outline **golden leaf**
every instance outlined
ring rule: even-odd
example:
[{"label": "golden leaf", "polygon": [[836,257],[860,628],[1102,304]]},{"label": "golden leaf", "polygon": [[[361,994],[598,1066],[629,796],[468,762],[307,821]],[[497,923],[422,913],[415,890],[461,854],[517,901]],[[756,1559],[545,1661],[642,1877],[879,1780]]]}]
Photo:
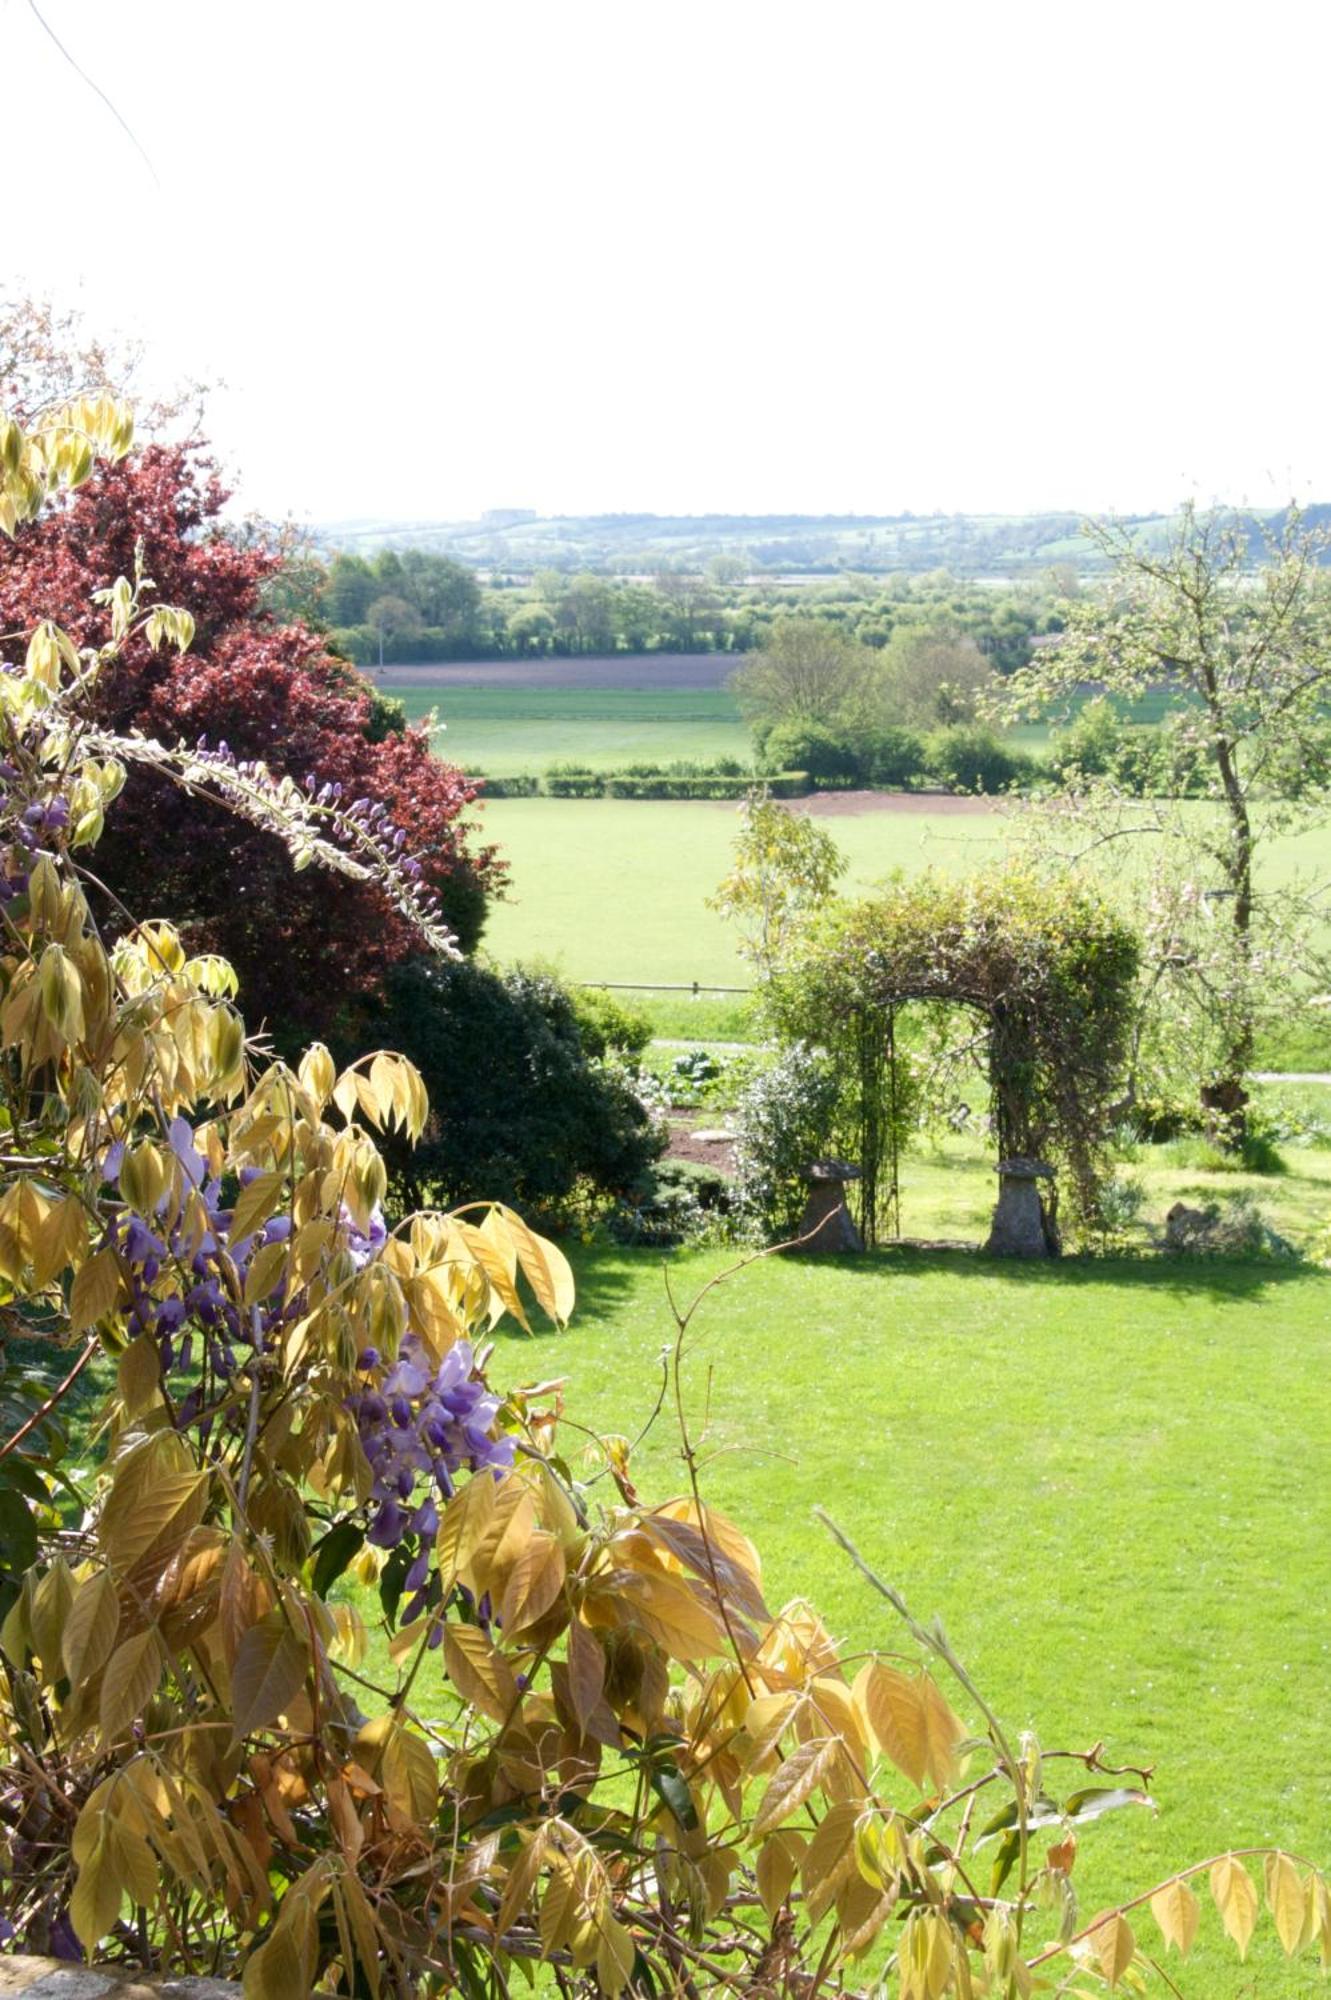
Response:
[{"label": "golden leaf", "polygon": [[126,1640],[111,1654],[103,1676],[100,1703],[101,1728],[108,1742],[114,1740],[131,1722],[139,1717],[156,1691],[161,1677],[161,1656],[155,1631],[147,1630]]},{"label": "golden leaf", "polygon": [[234,1730],[237,1740],[276,1721],[298,1695],[305,1681],[309,1665],[307,1643],[290,1627],[281,1609],[275,1608],[248,1630],[240,1641],[232,1673]]},{"label": "golden leaf", "polygon": [[308,1993],[310,1984],[305,1954],[293,1928],[276,1929],[267,1942],[245,1962],[242,1991],[245,2000],[293,2000],[293,1996]]},{"label": "golden leaf", "polygon": [[603,1698],[606,1675],[606,1660],[603,1648],[581,1619],[575,1617],[569,1625],[567,1655],[569,1698],[580,1727],[585,1733],[589,1720]]},{"label": "golden leaf", "polygon": [[840,1751],[840,1745],[833,1739],[817,1738],[796,1748],[776,1772],[769,1783],[751,1829],[751,1837],[756,1840],[787,1818],[805,1802],[819,1785]]},{"label": "golden leaf", "polygon": [[1231,1854],[1220,1858],[1213,1865],[1210,1872],[1210,1886],[1212,1895],[1227,1932],[1244,1958],[1254,1929],[1259,1906],[1257,1893],[1241,1861]]},{"label": "golden leaf", "polygon": [[856,1678],[854,1696],[863,1709],[871,1732],[880,1750],[920,1790],[925,1786],[930,1763],[931,1747],[921,1683],[878,1661],[868,1663]]},{"label": "golden leaf", "polygon": [[117,1858],[108,1835],[109,1815],[102,1813],[97,1816],[101,1823],[86,1859],[81,1863],[70,1903],[70,1920],[90,1959],[100,1939],[109,1932],[119,1916],[124,1891],[117,1866]]},{"label": "golden leaf", "polygon": [[757,1858],[756,1873],[758,1893],[769,1920],[773,1920],[787,1897],[805,1850],[804,1837],[791,1829],[783,1829],[770,1834],[764,1841]]},{"label": "golden leaf", "polygon": [[614,2000],[629,1983],[635,1961],[636,1949],[631,1932],[607,1910],[599,1920],[596,1959],[597,1979],[602,1992]]},{"label": "golden leaf", "polygon": [[575,1284],[570,1264],[555,1244],[531,1231],[523,1220],[510,1209],[497,1209],[521,1267],[543,1311],[558,1324],[564,1324],[570,1318],[575,1302]]},{"label": "golden leaf", "polygon": [[98,1538],[118,1573],[133,1567],[150,1548],[168,1554],[200,1520],[207,1504],[209,1475],[196,1469],[179,1469],[188,1456],[174,1433],[160,1433],[119,1463],[113,1474],[112,1485],[98,1521]]},{"label": "golden leaf", "polygon": [[818,1923],[849,1876],[857,1871],[857,1822],[859,1807],[855,1804],[835,1804],[828,1810],[809,1842],[800,1866],[800,1875],[810,1923]]},{"label": "golden leaf", "polygon": [[536,1623],[557,1601],[565,1580],[564,1557],[558,1539],[542,1530],[533,1530],[509,1572],[500,1601],[499,1620],[506,1635],[513,1635]]},{"label": "golden leaf", "polygon": [[122,1352],[117,1365],[117,1386],[126,1417],[134,1419],[155,1400],[160,1385],[160,1361],[157,1344],[145,1331],[136,1336]]},{"label": "golden leaf", "polygon": [[438,1772],[436,1762],[424,1740],[405,1726],[398,1726],[392,1732],[384,1745],[379,1774],[383,1789],[389,1800],[402,1814],[418,1825],[428,1825],[433,1817],[438,1799]]},{"label": "golden leaf", "polygon": [[83,1332],[110,1313],[116,1306],[121,1291],[121,1276],[119,1264],[114,1250],[107,1246],[99,1250],[75,1274],[71,1294],[69,1313],[70,1331],[75,1334]]},{"label": "golden leaf", "polygon": [[928,1767],[938,1788],[943,1791],[955,1783],[957,1775],[957,1747],[964,1738],[966,1731],[930,1675],[922,1674],[919,1684],[924,1723]]},{"label": "golden leaf", "polygon": [[1160,1889],[1150,1900],[1150,1907],[1167,1945],[1176,1947],[1182,1957],[1186,1957],[1195,1938],[1200,1916],[1200,1905],[1197,1897],[1186,1882],[1178,1880]]},{"label": "golden leaf", "polygon": [[251,1567],[239,1543],[233,1542],[227,1552],[220,1586],[219,1615],[223,1647],[229,1664],[234,1665],[243,1636],[271,1610],[272,1599],[268,1587]]},{"label": "golden leaf", "polygon": [[284,1173],[274,1171],[258,1174],[240,1193],[236,1202],[228,1239],[234,1255],[234,1246],[251,1235],[273,1215],[283,1197],[286,1181]]},{"label": "golden leaf", "polygon": [[66,1674],[73,1688],[92,1678],[107,1661],[114,1645],[120,1622],[120,1611],[117,1590],[110,1572],[104,1569],[79,1585],[66,1621],[62,1644]]},{"label": "golden leaf", "polygon": [[1136,1949],[1134,1935],[1126,1919],[1118,1912],[1095,1920],[1095,1927],[1091,1930],[1088,1941],[1102,1975],[1112,1989],[1132,1962]]},{"label": "golden leaf", "polygon": [[1288,1956],[1299,1947],[1304,1926],[1306,1903],[1304,1886],[1295,1865],[1288,1855],[1278,1852],[1267,1855],[1265,1863],[1266,1897],[1282,1947]]},{"label": "golden leaf", "polygon": [[519,1692],[510,1666],[479,1627],[449,1623],[444,1624],[443,1650],[446,1673],[463,1699],[500,1724],[507,1721],[518,1705]]}]

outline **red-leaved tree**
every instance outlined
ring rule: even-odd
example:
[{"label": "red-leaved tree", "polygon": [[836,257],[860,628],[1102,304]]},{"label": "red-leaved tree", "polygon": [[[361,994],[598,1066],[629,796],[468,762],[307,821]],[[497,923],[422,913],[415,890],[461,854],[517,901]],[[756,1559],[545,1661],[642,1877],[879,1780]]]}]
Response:
[{"label": "red-leaved tree", "polygon": [[[138,547],[159,602],[188,606],[196,621],[195,644],[183,657],[133,643],[99,701],[107,726],[193,743],[201,737],[302,781],[341,784],[345,796],[380,802],[403,833],[465,949],[479,939],[487,896],[500,888],[504,870],[493,849],[478,846],[467,813],[477,787],[435,755],[420,729],[383,726],[382,707],[356,669],[328,654],[319,636],[300,624],[277,624],[261,607],[261,586],[277,564],[273,552],[224,534],[219,519],[227,495],[211,463],[196,444],[153,445],[116,465],[103,465],[73,497],[0,547],[0,634],[23,634],[40,617],[55,617],[79,644],[106,636],[91,594],[134,572]],[[239,972],[247,1012],[285,1040],[329,1033],[346,1011],[373,1004],[386,968],[420,947],[379,892],[314,870],[297,876],[278,840],[138,769],[97,853],[97,869],[137,919],[168,911],[190,921],[193,947],[223,952]],[[21,658],[22,639],[0,640],[3,657]]]}]

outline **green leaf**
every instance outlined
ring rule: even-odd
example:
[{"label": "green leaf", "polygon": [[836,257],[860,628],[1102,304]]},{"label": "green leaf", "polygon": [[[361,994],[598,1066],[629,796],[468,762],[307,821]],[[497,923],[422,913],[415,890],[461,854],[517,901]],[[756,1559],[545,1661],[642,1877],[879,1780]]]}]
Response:
[{"label": "green leaf", "polygon": [[699,1819],[688,1785],[675,1763],[653,1765],[649,1772],[651,1786],[673,1815],[683,1831],[693,1831],[699,1826]]},{"label": "green leaf", "polygon": [[334,1526],[319,1542],[314,1553],[312,1580],[314,1590],[322,1598],[326,1598],[330,1587],[345,1571],[364,1543],[364,1530],[350,1522],[341,1522]]},{"label": "green leaf", "polygon": [[1109,1812],[1129,1806],[1140,1806],[1156,1811],[1156,1802],[1144,1791],[1126,1788],[1087,1788],[1070,1795],[1065,1802],[1064,1811],[1067,1817],[1080,1821],[1094,1820]]}]

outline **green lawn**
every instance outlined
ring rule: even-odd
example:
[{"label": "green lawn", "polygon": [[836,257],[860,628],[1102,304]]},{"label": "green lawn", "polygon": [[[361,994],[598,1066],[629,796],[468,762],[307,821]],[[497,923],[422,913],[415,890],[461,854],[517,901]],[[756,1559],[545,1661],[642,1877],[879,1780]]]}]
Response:
[{"label": "green lawn", "polygon": [[[1158,1763],[1159,1818],[1136,1812],[1086,1830],[1079,1869],[1087,1914],[1184,1861],[1247,1842],[1278,1841],[1327,1862],[1331,1716],[1325,1698],[1331,1637],[1322,1589],[1331,1512],[1331,1277],[1296,1268],[1131,1262],[1012,1268],[964,1255],[887,1252],[869,1260],[767,1260],[733,1277],[702,1309],[688,1378],[709,1496],[753,1532],[764,1552],[772,1602],[807,1592],[850,1645],[896,1643],[892,1616],[860,1584],[811,1517],[822,1502],[921,1614],[941,1613],[953,1642],[1009,1725],[1037,1728],[1046,1747],[1083,1748],[1103,1737],[1110,1758]],[[565,1375],[572,1415],[632,1435],[654,1405],[670,1326],[659,1258],[598,1249],[579,1254],[580,1308],[567,1333],[502,1339],[491,1371],[499,1382]],[[1208,1909],[1186,1990],[1211,2000],[1308,1992],[1312,1974],[1284,1967],[1267,1928],[1244,1969],[1216,1942],[1218,1923]],[[681,1476],[669,1419],[663,1416],[636,1455],[639,1483],[652,1496],[678,1489]],[[672,1257],[670,1279],[682,1299],[734,1260],[712,1251]]]},{"label": "green lawn", "polygon": [[574,761],[602,770],[635,762],[712,761],[727,757],[750,763],[753,745],[732,697],[723,689],[446,687],[442,689],[393,682],[390,668],[381,682],[382,692],[401,702],[413,721],[435,709],[446,730],[440,740],[440,752],[470,770],[501,776],[542,772],[555,762]]}]

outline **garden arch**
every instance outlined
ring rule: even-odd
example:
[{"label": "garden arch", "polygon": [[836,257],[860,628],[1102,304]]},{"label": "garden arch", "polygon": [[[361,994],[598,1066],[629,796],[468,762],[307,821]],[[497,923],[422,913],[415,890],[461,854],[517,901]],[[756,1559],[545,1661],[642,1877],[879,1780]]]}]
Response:
[{"label": "garden arch", "polygon": [[[991,1110],[999,1163],[1048,1163],[1063,1176],[1079,1221],[1095,1220],[1112,1102],[1120,1090],[1129,1042],[1140,947],[1135,933],[1088,884],[1009,865],[957,880],[931,872],[862,901],[836,903],[809,926],[772,982],[772,1005],[782,1032],[830,1050],[840,1070],[849,1141],[858,1148],[860,1221],[866,1244],[875,1241],[883,1208],[885,1166],[893,1165],[908,1094],[896,1040],[896,1012],[909,1001],[942,1002],[969,1010],[984,1021]],[[1056,1182],[1039,1204],[1048,1249],[1056,1248]]]}]

